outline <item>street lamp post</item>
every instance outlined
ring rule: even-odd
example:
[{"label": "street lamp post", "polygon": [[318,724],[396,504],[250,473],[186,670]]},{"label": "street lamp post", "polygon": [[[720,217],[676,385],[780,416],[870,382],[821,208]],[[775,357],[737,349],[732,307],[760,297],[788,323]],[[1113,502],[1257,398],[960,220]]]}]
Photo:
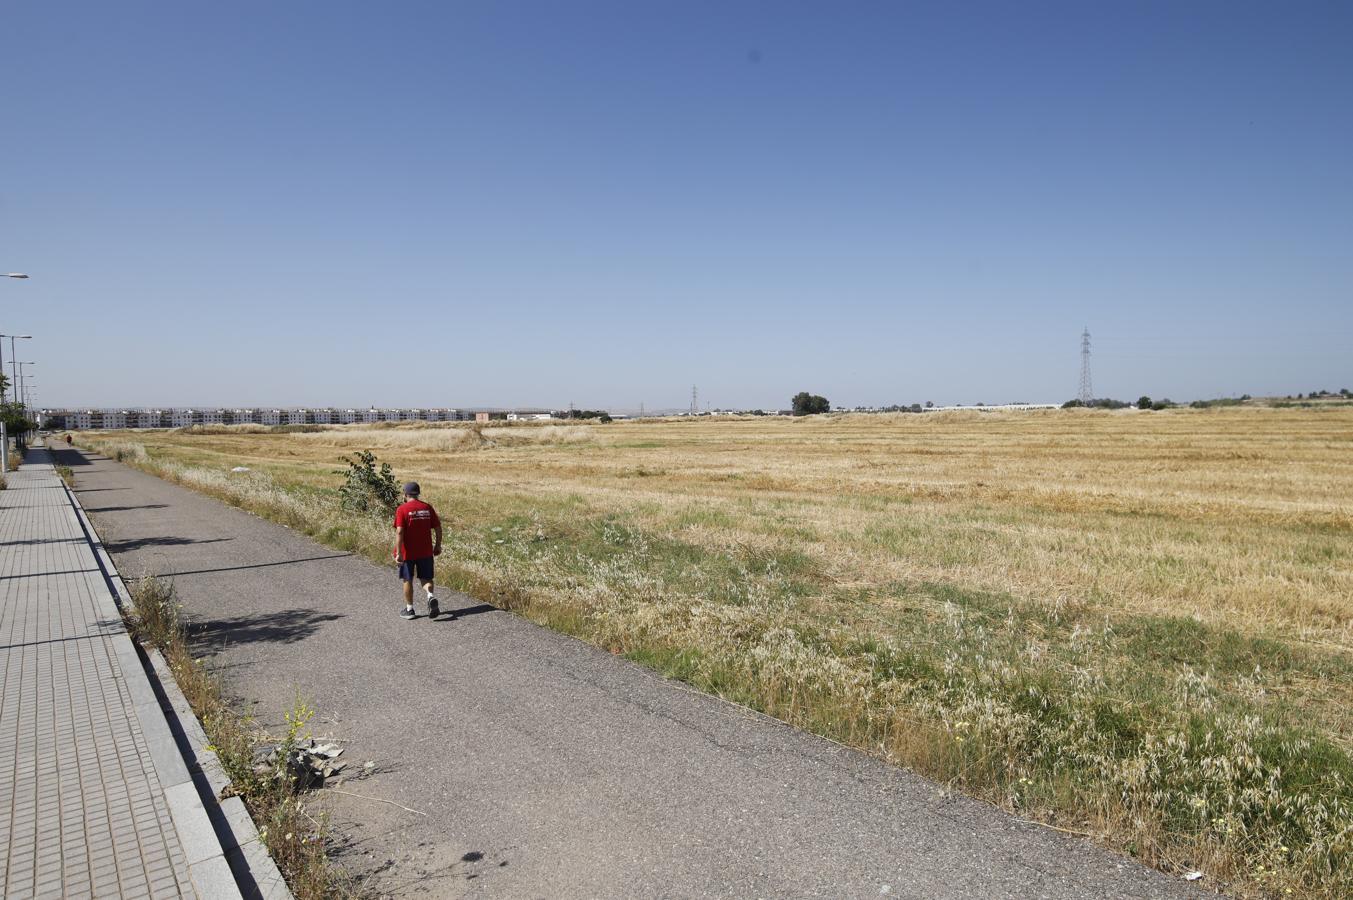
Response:
[{"label": "street lamp post", "polygon": [[[29,278],[28,274],[17,272],[6,273],[5,277],[12,279],[22,280],[26,280]],[[0,357],[0,373],[3,373],[3,359]],[[0,392],[0,403],[4,403],[4,395]],[[13,352],[13,340],[11,336],[11,348]],[[7,335],[0,334],[0,339]],[[27,338],[32,336],[23,336]]]},{"label": "street lamp post", "polygon": [[[17,357],[14,342],[17,339],[32,339],[32,335],[11,335],[0,334],[0,338],[9,337],[11,346],[11,379],[14,383],[16,401],[17,399],[17,368],[14,364]],[[0,354],[0,372],[3,372],[3,358]],[[3,396],[0,396],[0,401],[3,401]]]},{"label": "street lamp post", "polygon": [[[8,470],[8,439],[4,427],[0,423],[0,473]],[[29,278],[28,274],[16,272],[5,273],[7,278],[25,280]],[[13,345],[14,336],[10,336],[11,342],[12,357],[14,356]],[[3,359],[0,357],[0,373],[3,373]],[[4,403],[4,393],[0,391],[0,403]],[[31,336],[19,336],[25,338],[31,338]],[[0,333],[0,338],[7,336]]]},{"label": "street lamp post", "polygon": [[[27,392],[25,389],[25,376],[23,367],[36,365],[36,363],[31,361],[18,361],[18,381],[16,387],[16,399],[26,413],[28,407],[27,398]],[[31,380],[31,375],[27,377]]]}]

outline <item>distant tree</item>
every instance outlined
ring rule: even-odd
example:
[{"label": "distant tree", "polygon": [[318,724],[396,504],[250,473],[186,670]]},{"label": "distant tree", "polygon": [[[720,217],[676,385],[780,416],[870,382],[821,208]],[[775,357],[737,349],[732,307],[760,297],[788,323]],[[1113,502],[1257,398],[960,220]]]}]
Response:
[{"label": "distant tree", "polygon": [[933,401],[927,400],[924,405],[926,409],[930,409],[934,407]]},{"label": "distant tree", "polygon": [[1063,404],[1061,408],[1080,408],[1086,405],[1078,398],[1067,401]]},{"label": "distant tree", "polygon": [[830,402],[824,397],[806,392],[800,392],[792,398],[791,403],[794,415],[801,416],[819,414],[830,412]]},{"label": "distant tree", "polygon": [[1157,411],[1167,409],[1173,407],[1174,403],[1168,399],[1154,401],[1151,408]]},{"label": "distant tree", "polygon": [[17,440],[22,441],[24,434],[36,427],[35,423],[25,417],[22,405],[15,402],[0,404],[0,417],[4,422],[8,436]]},{"label": "distant tree", "polygon": [[614,420],[607,411],[597,410],[590,410],[574,409],[566,412],[565,417],[571,419],[597,419],[601,420],[603,424]]},{"label": "distant tree", "polygon": [[1137,402],[1137,406],[1139,409],[1148,410],[1152,408],[1152,399],[1146,395],[1142,395]]}]

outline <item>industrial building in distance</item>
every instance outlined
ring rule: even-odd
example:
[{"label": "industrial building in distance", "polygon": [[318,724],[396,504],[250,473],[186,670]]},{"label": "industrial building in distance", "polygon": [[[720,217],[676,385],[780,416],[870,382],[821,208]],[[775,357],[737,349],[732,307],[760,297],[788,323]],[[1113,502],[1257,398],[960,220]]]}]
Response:
[{"label": "industrial building in distance", "polygon": [[506,420],[515,421],[565,419],[570,413],[539,409],[362,408],[292,408],[217,408],[43,409],[39,411],[39,427],[46,429],[93,430],[136,428],[178,428],[194,426],[253,424],[268,426],[345,424],[387,422],[433,422]]}]

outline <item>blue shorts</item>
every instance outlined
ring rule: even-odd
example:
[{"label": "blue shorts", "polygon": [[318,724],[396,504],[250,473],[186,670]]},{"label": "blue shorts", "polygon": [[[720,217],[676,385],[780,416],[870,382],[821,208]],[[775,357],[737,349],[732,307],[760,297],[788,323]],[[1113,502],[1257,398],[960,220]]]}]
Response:
[{"label": "blue shorts", "polygon": [[403,581],[411,581],[415,575],[420,581],[427,582],[433,581],[434,569],[434,557],[429,557],[413,560],[407,560],[400,564],[398,570],[399,578]]}]

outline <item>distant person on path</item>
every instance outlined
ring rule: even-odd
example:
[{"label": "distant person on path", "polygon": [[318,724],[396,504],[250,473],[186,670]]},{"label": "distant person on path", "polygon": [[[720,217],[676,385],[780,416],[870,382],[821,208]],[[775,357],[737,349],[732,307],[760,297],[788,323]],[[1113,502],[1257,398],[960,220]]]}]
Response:
[{"label": "distant person on path", "polygon": [[442,546],[442,526],[434,508],[419,499],[420,487],[415,481],[403,485],[404,503],[397,508],[394,523],[396,538],[394,553],[403,587],[404,609],[400,616],[408,621],[417,617],[413,603],[413,578],[417,577],[426,591],[429,618],[435,619],[440,613],[438,601],[434,594],[434,557],[441,554]]}]

